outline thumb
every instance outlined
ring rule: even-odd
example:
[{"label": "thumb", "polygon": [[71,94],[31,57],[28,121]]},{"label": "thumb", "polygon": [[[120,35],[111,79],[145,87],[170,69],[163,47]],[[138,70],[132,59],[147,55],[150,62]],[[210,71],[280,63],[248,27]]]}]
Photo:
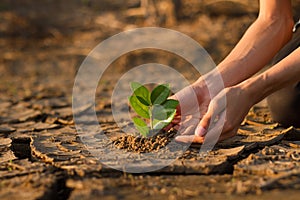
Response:
[{"label": "thumb", "polygon": [[211,116],[210,112],[207,112],[203,117],[199,123],[196,129],[195,130],[195,134],[196,136],[200,136],[202,137],[206,134],[211,120]]}]

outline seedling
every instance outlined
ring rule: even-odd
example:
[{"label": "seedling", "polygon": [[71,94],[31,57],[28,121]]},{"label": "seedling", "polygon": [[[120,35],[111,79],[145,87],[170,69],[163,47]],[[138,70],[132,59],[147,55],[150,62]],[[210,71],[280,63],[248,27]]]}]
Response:
[{"label": "seedling", "polygon": [[129,102],[131,106],[134,110],[140,117],[133,117],[132,119],[136,128],[142,136],[146,137],[150,134],[157,132],[168,125],[173,119],[176,113],[176,108],[179,103],[177,100],[169,99],[168,98],[170,94],[170,88],[169,84],[163,84],[159,85],[153,89],[151,93],[147,88],[139,83],[135,82],[131,82],[131,88],[133,92],[132,96],[129,97]]}]

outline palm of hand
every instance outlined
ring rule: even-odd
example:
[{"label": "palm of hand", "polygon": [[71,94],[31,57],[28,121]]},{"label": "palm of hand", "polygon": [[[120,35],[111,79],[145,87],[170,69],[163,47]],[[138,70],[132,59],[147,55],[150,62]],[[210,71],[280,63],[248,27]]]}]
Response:
[{"label": "palm of hand", "polygon": [[[177,115],[172,123],[179,132],[181,136],[175,137],[176,141],[188,143],[194,142],[203,144],[205,136],[205,143],[214,145],[219,139],[219,141],[235,136],[241,122],[247,114],[253,103],[251,100],[251,96],[247,91],[237,87],[231,87],[223,90],[215,97],[211,101],[208,94],[200,99],[198,95],[198,101],[191,101],[189,94],[191,93],[181,91],[175,95],[175,98],[179,100],[180,104]],[[197,135],[197,127],[202,126],[207,131],[202,135]]]},{"label": "palm of hand", "polygon": [[[200,121],[206,112],[207,112],[210,101],[210,97],[208,93],[202,95],[196,94],[196,93],[191,86],[189,86],[180,91],[173,96],[171,98],[179,101],[179,105],[177,108],[177,112],[175,117],[170,125],[166,127],[167,130],[173,127],[179,132],[181,139],[184,139],[184,136],[190,135],[194,135],[196,127],[197,127]],[[199,142],[203,141],[203,138],[195,138],[200,141]]]}]

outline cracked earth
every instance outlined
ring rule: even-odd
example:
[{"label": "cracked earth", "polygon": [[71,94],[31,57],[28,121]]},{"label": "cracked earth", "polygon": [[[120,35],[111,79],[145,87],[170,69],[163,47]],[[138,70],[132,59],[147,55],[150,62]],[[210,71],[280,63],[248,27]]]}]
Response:
[{"label": "cracked earth", "polygon": [[[0,43],[1,53],[0,62],[0,199],[7,199],[182,199],[251,199],[255,198],[262,199],[299,199],[300,177],[300,130],[293,127],[283,127],[271,119],[268,109],[263,101],[251,109],[235,137],[217,144],[213,150],[204,157],[199,156],[199,145],[191,145],[183,155],[172,154],[175,161],[168,166],[150,173],[138,174],[124,173],[102,164],[87,149],[76,131],[72,111],[72,89],[76,72],[81,63],[90,50],[102,40],[119,32],[130,28],[148,25],[144,18],[134,13],[133,9],[138,8],[138,1],[129,1],[128,5],[112,4],[102,4],[96,1],[88,3],[70,3],[69,7],[62,3],[53,4],[50,0],[47,4],[35,3],[28,0],[17,6],[9,0],[0,4],[0,28]],[[231,10],[222,4],[210,4],[214,1],[203,1],[202,7],[195,1],[183,4],[174,23],[156,20],[155,25],[168,27],[185,33],[200,42],[209,52],[216,62],[220,61],[230,50],[245,30],[255,18],[257,6],[247,1],[232,1]],[[179,70],[182,64],[189,65],[184,60],[166,52],[157,53],[149,50],[142,52],[132,52],[113,62],[100,82],[96,95],[96,112],[103,131],[110,139],[124,134],[114,121],[112,115],[110,97],[118,78],[125,72],[135,66],[149,61],[172,65]],[[109,157],[102,152],[100,156],[116,168],[120,165],[121,154]],[[136,163],[144,167],[160,164],[145,162],[136,155]],[[41,12],[42,8],[58,15],[49,18]],[[101,145],[98,135],[103,133],[97,132],[88,135]],[[195,77],[192,72],[184,72],[191,82]],[[112,141],[106,147],[113,149],[117,147]],[[118,12],[118,9],[131,9],[130,12]],[[75,14],[70,11],[70,7],[78,10]],[[299,9],[299,3],[295,0],[294,5]],[[239,7],[239,12],[232,12]],[[218,14],[212,11],[218,9]]]}]

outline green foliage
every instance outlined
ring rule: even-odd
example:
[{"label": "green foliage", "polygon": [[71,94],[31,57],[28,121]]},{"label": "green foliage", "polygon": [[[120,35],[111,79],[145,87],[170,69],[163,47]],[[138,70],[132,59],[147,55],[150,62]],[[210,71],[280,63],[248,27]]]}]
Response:
[{"label": "green foliage", "polygon": [[139,83],[135,82],[132,82],[131,84],[131,88],[134,93],[134,94],[137,98],[143,105],[148,106],[151,104],[150,99],[150,94],[147,88]]},{"label": "green foliage", "polygon": [[161,104],[166,101],[170,93],[169,85],[161,85],[157,86],[157,87],[152,90],[154,91],[152,91],[150,96],[151,102],[153,105],[156,104]]},{"label": "green foliage", "polygon": [[[151,92],[144,86],[136,82],[131,82],[131,88],[133,92],[132,96],[129,97],[129,102],[131,106],[134,110],[139,116],[133,118],[134,125],[141,134],[146,137],[150,133],[160,130],[168,125],[173,119],[176,113],[176,108],[179,103],[177,100],[169,99],[168,98],[170,94],[170,88],[169,84],[165,84],[159,85]],[[149,121],[149,125],[150,126],[145,122]]]},{"label": "green foliage", "polygon": [[131,106],[138,115],[144,118],[149,119],[150,119],[150,116],[148,111],[148,107],[141,103],[140,102],[136,96],[134,95],[132,95],[129,99],[129,101],[131,105]]},{"label": "green foliage", "polygon": [[142,135],[146,137],[149,133],[149,128],[146,123],[146,122],[141,119],[137,117],[135,117],[134,116],[133,121],[135,125],[135,126]]}]

